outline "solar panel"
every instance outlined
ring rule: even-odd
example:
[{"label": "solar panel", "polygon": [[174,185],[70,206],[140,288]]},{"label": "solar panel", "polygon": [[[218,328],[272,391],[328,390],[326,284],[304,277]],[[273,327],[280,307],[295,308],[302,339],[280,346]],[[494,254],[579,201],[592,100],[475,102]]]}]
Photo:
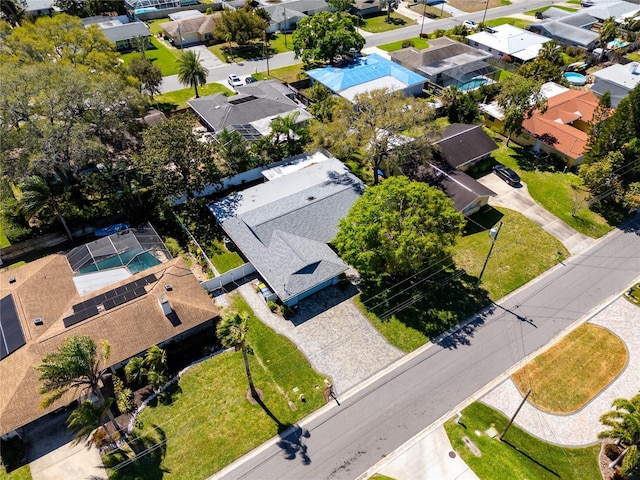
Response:
[{"label": "solar panel", "polygon": [[23,332],[12,295],[11,294],[0,299],[0,359],[4,358],[26,344]]},{"label": "solar panel", "polygon": [[249,124],[244,124],[242,125],[231,125],[226,129],[229,131],[236,131],[241,134],[244,139],[248,141],[255,141],[259,140],[263,137],[256,128]]},{"label": "solar panel", "polygon": [[86,308],[81,310],[75,311],[76,306],[74,306],[74,311],[75,313],[70,316],[63,319],[63,322],[66,328],[92,317],[99,313],[97,305],[85,305]]},{"label": "solar panel", "polygon": [[249,102],[257,99],[255,98],[258,98],[252,95],[248,95],[243,97],[229,100],[228,103],[233,105],[237,105]]}]

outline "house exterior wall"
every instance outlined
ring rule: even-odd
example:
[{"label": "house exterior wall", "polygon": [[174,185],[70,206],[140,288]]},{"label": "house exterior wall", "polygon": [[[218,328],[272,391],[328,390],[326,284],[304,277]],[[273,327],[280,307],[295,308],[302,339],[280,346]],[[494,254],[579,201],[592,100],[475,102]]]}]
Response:
[{"label": "house exterior wall", "polygon": [[[403,91],[406,96],[416,96],[421,94],[423,89],[424,84],[417,84],[419,85],[410,86],[404,89]],[[426,78],[425,81],[426,83]]]},{"label": "house exterior wall", "polygon": [[334,285],[338,283],[339,277],[337,276],[322,283],[317,285],[309,290],[289,299],[288,301],[284,302],[287,306],[291,307],[297,305],[299,301],[312,295],[316,293],[329,286]]},{"label": "house exterior wall", "polygon": [[478,198],[464,208],[460,213],[466,217],[471,215],[477,212],[483,207],[488,204],[489,196],[483,196]]}]

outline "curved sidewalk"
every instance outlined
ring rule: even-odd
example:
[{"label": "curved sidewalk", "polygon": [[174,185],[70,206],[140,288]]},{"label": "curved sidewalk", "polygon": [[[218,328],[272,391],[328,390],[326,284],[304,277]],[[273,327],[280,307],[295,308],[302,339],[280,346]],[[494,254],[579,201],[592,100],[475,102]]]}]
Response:
[{"label": "curved sidewalk", "polygon": [[[603,427],[599,420],[600,416],[611,409],[611,402],[617,398],[630,398],[639,392],[640,383],[640,309],[621,296],[592,317],[588,322],[607,328],[622,339],[626,344],[628,352],[628,363],[620,375],[584,407],[576,413],[567,415],[555,415],[543,412],[527,402],[516,417],[515,423],[528,432],[551,443],[570,446],[580,446],[596,443],[598,433],[602,431]],[[509,377],[480,400],[484,403],[499,410],[509,417],[514,413],[523,397]]]}]

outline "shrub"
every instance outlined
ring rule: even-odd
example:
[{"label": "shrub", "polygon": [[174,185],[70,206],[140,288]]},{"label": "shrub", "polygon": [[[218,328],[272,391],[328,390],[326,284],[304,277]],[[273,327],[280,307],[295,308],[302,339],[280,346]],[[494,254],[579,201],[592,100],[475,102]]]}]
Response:
[{"label": "shrub", "polygon": [[401,45],[403,49],[404,48],[415,47],[415,43],[411,40],[404,40]]},{"label": "shrub", "polygon": [[289,318],[293,316],[294,315],[294,311],[292,308],[285,304],[284,303],[281,307],[282,312],[284,317],[287,318]]},{"label": "shrub", "polygon": [[179,244],[179,243],[175,238],[169,237],[164,240],[165,245],[170,253],[174,258],[180,255],[182,249]]},{"label": "shrub", "polygon": [[26,450],[23,442],[21,438],[16,436],[8,439],[0,441],[0,449],[1,455],[0,460],[0,464],[5,466],[7,473],[8,473],[18,468],[24,464],[23,460],[26,454]]},{"label": "shrub", "polygon": [[270,300],[267,303],[268,306],[271,311],[271,312],[275,312],[278,308],[278,306],[274,301]]},{"label": "shrub", "polygon": [[443,29],[438,29],[433,32],[433,36],[434,38],[438,38],[442,37],[446,35],[446,31]]}]

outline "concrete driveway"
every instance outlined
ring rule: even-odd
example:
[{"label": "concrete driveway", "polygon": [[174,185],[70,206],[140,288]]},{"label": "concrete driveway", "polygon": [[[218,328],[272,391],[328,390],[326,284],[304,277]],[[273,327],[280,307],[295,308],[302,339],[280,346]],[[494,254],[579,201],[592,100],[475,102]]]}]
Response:
[{"label": "concrete driveway", "polygon": [[492,172],[477,180],[498,194],[489,200],[490,205],[508,208],[519,212],[539,225],[546,231],[562,242],[572,255],[578,253],[592,244],[595,240],[578,232],[538,204],[530,195],[524,182],[518,187],[513,187],[509,185]]},{"label": "concrete driveway", "polygon": [[355,292],[355,286],[343,292],[334,285],[300,302],[299,309],[292,320],[286,320],[270,311],[261,295],[256,292],[252,283],[246,283],[237,289],[261,321],[294,342],[310,362],[315,370],[331,377],[336,392],[340,394],[357,385],[403,356],[403,352],[389,344],[377,331],[355,306],[351,298]]},{"label": "concrete driveway", "polygon": [[224,62],[219,59],[206,47],[202,45],[195,45],[197,46],[187,47],[184,50],[192,51],[199,55],[201,63],[206,69],[209,69],[221,66],[226,65]]}]

